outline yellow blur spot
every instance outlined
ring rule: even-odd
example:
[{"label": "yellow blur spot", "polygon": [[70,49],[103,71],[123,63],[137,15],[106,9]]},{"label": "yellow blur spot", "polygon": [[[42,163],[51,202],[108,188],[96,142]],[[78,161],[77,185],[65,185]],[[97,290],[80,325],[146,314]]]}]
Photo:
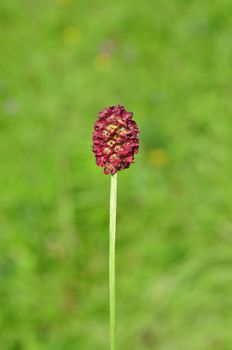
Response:
[{"label": "yellow blur spot", "polygon": [[95,63],[98,68],[102,69],[106,69],[110,68],[111,64],[111,55],[107,53],[100,53],[96,56],[95,61]]},{"label": "yellow blur spot", "polygon": [[168,162],[168,156],[166,152],[164,150],[160,149],[154,149],[150,151],[148,155],[150,163],[158,167],[162,167],[166,165]]},{"label": "yellow blur spot", "polygon": [[56,0],[57,3],[62,6],[67,7],[71,5],[72,4],[72,0]]},{"label": "yellow blur spot", "polygon": [[80,31],[74,26],[69,26],[65,28],[62,35],[63,39],[63,40],[67,45],[74,46],[78,44],[80,40],[81,34],[80,36]]}]

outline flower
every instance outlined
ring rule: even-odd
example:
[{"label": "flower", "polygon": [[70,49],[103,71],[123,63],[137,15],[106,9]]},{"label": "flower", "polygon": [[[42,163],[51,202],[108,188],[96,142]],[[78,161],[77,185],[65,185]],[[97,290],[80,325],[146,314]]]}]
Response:
[{"label": "flower", "polygon": [[81,35],[80,31],[76,27],[71,25],[65,28],[62,34],[63,40],[67,45],[74,46],[78,44],[79,44]]},{"label": "flower", "polygon": [[163,150],[158,148],[159,149],[153,149],[149,152],[148,156],[149,156],[150,163],[158,167],[162,167],[166,165],[168,162],[168,157],[167,153]]},{"label": "flower", "polygon": [[104,174],[114,174],[118,171],[128,168],[134,159],[134,155],[138,153],[139,145],[139,131],[136,122],[132,120],[133,112],[127,112],[123,106],[118,105],[106,108],[98,114],[98,118],[94,126],[94,130],[92,139],[93,141],[93,152],[96,158],[96,164],[101,167],[104,167]]},{"label": "flower", "polygon": [[107,53],[100,53],[96,56],[95,61],[95,63],[97,67],[98,68],[102,69],[106,69],[110,68],[111,64],[111,55]]}]

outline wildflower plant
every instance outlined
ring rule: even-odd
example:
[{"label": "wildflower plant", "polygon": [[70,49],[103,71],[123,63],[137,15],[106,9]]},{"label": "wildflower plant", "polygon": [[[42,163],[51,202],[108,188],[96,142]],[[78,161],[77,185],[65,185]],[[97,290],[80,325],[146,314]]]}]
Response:
[{"label": "wildflower plant", "polygon": [[109,284],[110,308],[111,350],[116,350],[116,343],[115,292],[115,252],[116,230],[117,187],[117,172],[128,168],[133,163],[135,154],[137,154],[139,149],[139,131],[136,123],[132,118],[134,113],[130,112],[127,112],[123,106],[118,105],[106,108],[98,114],[98,118],[94,125],[93,139],[93,152],[95,156],[97,165],[103,168],[106,175],[111,175],[110,204],[110,220],[109,231],[110,235],[109,244]]}]

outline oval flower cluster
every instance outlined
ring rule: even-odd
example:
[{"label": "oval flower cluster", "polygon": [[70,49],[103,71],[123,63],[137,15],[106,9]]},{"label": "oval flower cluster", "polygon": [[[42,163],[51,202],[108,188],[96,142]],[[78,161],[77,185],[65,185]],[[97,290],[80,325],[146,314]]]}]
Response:
[{"label": "oval flower cluster", "polygon": [[139,131],[136,122],[132,120],[133,112],[127,112],[123,106],[117,105],[119,106],[113,106],[106,108],[101,112],[99,113],[98,118],[94,126],[93,138],[93,149],[96,159],[96,164],[101,167],[104,167],[104,174],[114,174],[118,171],[128,168],[134,159],[134,155],[138,153],[139,145]]}]

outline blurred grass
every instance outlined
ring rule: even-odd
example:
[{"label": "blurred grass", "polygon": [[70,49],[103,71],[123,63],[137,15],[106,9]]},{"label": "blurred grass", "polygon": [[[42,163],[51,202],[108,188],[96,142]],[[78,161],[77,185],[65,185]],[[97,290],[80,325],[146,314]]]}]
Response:
[{"label": "blurred grass", "polygon": [[119,174],[117,262],[118,348],[122,350],[134,349],[185,350],[228,350],[232,349],[231,206],[231,84],[232,30],[231,15],[232,5],[230,0],[203,2],[198,0],[184,1],[90,1],[58,0],[54,1],[2,0],[0,4],[0,96],[1,100],[0,111],[0,182],[1,186],[0,207],[1,240],[0,253],[0,350],[18,350],[109,349],[108,310],[108,210],[109,180],[95,164],[90,150],[92,127],[98,112],[106,105],[121,103],[133,112],[141,130],[141,149],[133,168]]}]

